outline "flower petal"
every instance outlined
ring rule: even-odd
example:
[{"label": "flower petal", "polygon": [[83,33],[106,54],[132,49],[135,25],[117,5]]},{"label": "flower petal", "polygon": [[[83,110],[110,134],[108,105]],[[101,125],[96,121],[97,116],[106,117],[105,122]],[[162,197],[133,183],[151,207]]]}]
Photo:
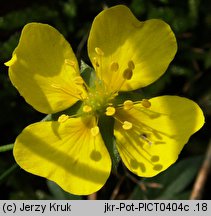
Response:
[{"label": "flower petal", "polygon": [[[115,123],[115,128],[114,132],[117,142],[117,148],[124,163],[131,171],[140,176],[149,177],[153,176],[168,168],[172,164],[176,161],[180,152],[192,134],[199,130],[204,125],[204,117],[202,111],[196,103],[188,99],[176,96],[163,96],[159,97],[156,97],[149,100],[151,104],[151,108],[144,108],[141,103],[137,104],[130,110],[118,109],[116,117],[118,119]],[[131,127],[127,130],[122,128],[127,124],[131,123]]]},{"label": "flower petal", "polygon": [[14,155],[17,162],[23,169],[29,172],[49,179],[55,182],[65,190],[73,194],[80,195],[85,195],[90,194],[100,189],[105,183],[110,174],[111,166],[111,160],[100,134],[94,124],[95,120],[90,118],[89,119],[79,118],[71,118],[62,123],[56,122],[43,122],[32,124],[25,128],[21,134],[17,137],[14,148]]},{"label": "flower petal", "polygon": [[[88,41],[88,53],[91,61],[97,72],[99,77],[103,79],[108,86],[114,91],[119,90],[124,91],[133,90],[148,85],[158,79],[163,74],[174,57],[177,49],[177,45],[175,37],[169,25],[162,21],[157,19],[154,19],[143,22],[138,21],[128,8],[122,5],[118,5],[102,11],[95,19],[92,25]],[[132,69],[132,74],[130,73],[129,79],[124,82],[124,71],[129,68]]]},{"label": "flower petal", "polygon": [[75,84],[74,79],[79,76],[79,70],[77,60],[69,44],[61,34],[54,28],[46,24],[34,23],[30,23],[23,28],[20,40],[18,45],[13,53],[12,59],[5,64],[9,67],[9,77],[13,84],[29,104],[39,111],[45,113],[54,113],[68,108],[81,98],[80,93],[84,91],[81,86]]}]

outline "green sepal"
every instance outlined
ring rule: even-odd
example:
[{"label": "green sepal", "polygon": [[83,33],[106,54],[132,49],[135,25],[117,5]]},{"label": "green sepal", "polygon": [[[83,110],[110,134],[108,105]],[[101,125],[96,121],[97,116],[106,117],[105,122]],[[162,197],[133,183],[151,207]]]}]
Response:
[{"label": "green sepal", "polygon": [[95,70],[83,61],[81,59],[80,70],[81,74],[80,74],[86,83],[89,87],[93,87],[95,84],[96,79],[97,79]]},{"label": "green sepal", "polygon": [[101,116],[99,119],[99,126],[102,137],[110,155],[112,162],[112,171],[117,172],[117,168],[120,160],[120,157],[118,151],[116,147],[116,142],[113,134],[114,126],[114,119],[111,117],[105,116]]}]

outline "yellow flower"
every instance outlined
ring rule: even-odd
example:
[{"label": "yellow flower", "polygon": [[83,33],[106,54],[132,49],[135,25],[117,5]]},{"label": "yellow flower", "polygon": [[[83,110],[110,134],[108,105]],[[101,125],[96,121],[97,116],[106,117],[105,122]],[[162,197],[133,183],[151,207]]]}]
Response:
[{"label": "yellow flower", "polygon": [[100,131],[98,122],[100,115],[109,118],[114,118],[114,133],[117,148],[122,160],[128,169],[139,176],[149,177],[154,176],[167,168],[176,161],[180,152],[192,134],[199,130],[204,123],[203,113],[197,104],[186,98],[175,96],[163,96],[137,101],[126,100],[120,103],[116,99],[119,92],[134,90],[149,85],[160,77],[165,71],[176,53],[177,45],[175,37],[170,27],[163,21],[154,19],[143,22],[138,21],[127,7],[120,5],[102,11],[94,20],[88,40],[88,53],[96,74],[95,86],[89,87],[80,76],[78,63],[70,45],[59,32],[49,25],[37,23],[27,24],[23,29],[19,43],[13,54],[12,59],[5,64],[9,67],[9,76],[13,84],[29,104],[39,111],[47,114],[54,113],[67,109],[78,101],[82,101],[81,109],[73,116],[62,114],[57,121],[40,122],[27,126],[16,139],[14,149],[14,157],[18,164],[28,172],[47,178],[57,183],[65,190],[74,194],[90,194],[98,190],[104,185],[110,174],[111,168],[111,160]]}]

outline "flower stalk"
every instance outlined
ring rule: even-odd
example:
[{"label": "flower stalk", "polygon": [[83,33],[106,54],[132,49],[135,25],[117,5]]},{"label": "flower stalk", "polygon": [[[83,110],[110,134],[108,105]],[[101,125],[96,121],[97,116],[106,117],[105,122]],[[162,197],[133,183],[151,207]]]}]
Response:
[{"label": "flower stalk", "polygon": [[14,144],[8,144],[6,145],[0,146],[0,152],[4,152],[8,151],[13,150]]}]

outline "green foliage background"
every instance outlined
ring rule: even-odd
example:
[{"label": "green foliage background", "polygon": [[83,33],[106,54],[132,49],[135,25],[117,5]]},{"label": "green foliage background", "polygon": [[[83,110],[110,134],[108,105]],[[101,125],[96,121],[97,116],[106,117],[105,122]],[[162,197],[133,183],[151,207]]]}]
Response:
[{"label": "green foliage background", "polygon": [[[10,59],[12,52],[17,45],[21,30],[26,23],[33,22],[49,23],[61,32],[71,44],[78,58],[83,60],[89,64],[86,47],[86,42],[93,18],[104,8],[119,4],[125,4],[130,8],[139,20],[144,20],[152,18],[159,18],[169,23],[176,35],[179,49],[176,56],[165,74],[153,84],[141,90],[145,97],[151,97],[166,94],[185,96],[197,102],[203,110],[206,117],[206,124],[200,131],[193,135],[183,150],[177,163],[164,172],[153,178],[148,179],[138,178],[125,169],[123,165],[119,164],[117,173],[112,173],[103,189],[96,194],[96,199],[189,199],[197,175],[199,171],[210,140],[211,112],[211,39],[211,1],[207,0],[133,0],[127,1],[107,0],[30,0],[12,0],[4,1],[0,0],[0,7],[0,146],[13,143],[17,135],[29,124],[40,120],[45,117],[27,104],[10,82],[4,62]],[[25,172],[16,165],[11,151],[0,152],[0,199],[89,199],[90,197],[73,196],[65,192],[52,182]],[[201,199],[210,199],[211,190],[209,184],[211,177],[209,173]]]}]

